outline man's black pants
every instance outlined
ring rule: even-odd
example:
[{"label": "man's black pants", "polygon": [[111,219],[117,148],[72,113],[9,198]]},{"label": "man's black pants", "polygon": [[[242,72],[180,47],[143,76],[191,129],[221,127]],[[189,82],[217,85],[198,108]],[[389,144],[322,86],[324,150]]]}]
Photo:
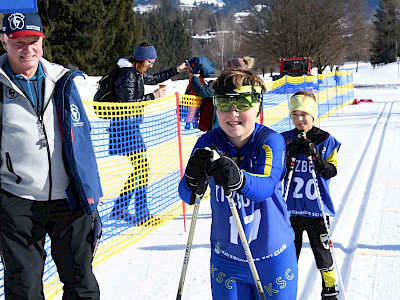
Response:
[{"label": "man's black pants", "polygon": [[92,229],[92,217],[86,214],[81,210],[71,211],[66,199],[47,201],[33,201],[17,197],[0,189],[0,247],[4,269],[4,284],[5,298],[14,300],[27,299],[37,300],[44,299],[43,284],[42,279],[46,254],[44,247],[47,233],[51,240],[51,255],[56,265],[60,279],[64,286],[63,299],[100,299],[99,287],[92,269],[93,240]]}]

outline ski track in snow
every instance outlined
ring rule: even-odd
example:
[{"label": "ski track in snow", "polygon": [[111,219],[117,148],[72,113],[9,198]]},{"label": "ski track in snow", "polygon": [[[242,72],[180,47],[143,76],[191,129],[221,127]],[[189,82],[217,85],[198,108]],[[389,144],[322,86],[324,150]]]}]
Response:
[{"label": "ski track in snow", "polygon": [[[374,119],[370,120],[364,116],[350,113],[349,118],[360,118],[360,124],[356,125],[360,128],[359,133],[350,135],[353,140],[351,144],[352,154],[348,157],[354,162],[350,163],[340,161],[340,157],[343,157],[342,149],[338,152],[339,161],[338,176],[346,175],[349,179],[339,181],[349,183],[340,197],[339,195],[343,187],[336,187],[332,181],[331,190],[335,200],[341,199],[341,202],[334,202],[338,212],[332,220],[331,232],[335,256],[346,291],[346,299],[389,299],[390,295],[384,296],[381,291],[379,295],[371,296],[360,294],[359,285],[354,293],[349,287],[350,278],[360,272],[374,271],[369,268],[365,270],[352,270],[351,266],[355,257],[360,253],[359,247],[368,248],[360,238],[361,231],[365,222],[365,216],[369,203],[375,200],[372,193],[380,165],[387,158],[384,148],[390,122],[392,118],[394,108],[398,109],[400,103],[386,102],[382,103],[366,103],[361,105],[371,105],[371,116],[378,105],[378,112]],[[305,278],[299,284],[298,299],[318,299],[320,292],[321,281],[319,273],[316,269],[315,263],[305,263],[299,262],[300,276],[305,272],[304,264],[309,266]],[[348,111],[357,110],[357,107],[349,107],[344,113],[340,112],[337,123],[331,118],[329,127],[336,128],[347,118]],[[312,261],[312,253],[308,245],[304,244],[308,249],[307,254],[302,252],[300,258],[306,254]],[[344,299],[343,287],[339,284],[341,291],[339,299]],[[358,140],[363,134],[367,137],[360,140],[367,142],[363,143]],[[372,161],[372,164],[365,164],[366,160]],[[332,129],[321,127],[332,133]],[[390,294],[393,289],[387,290]],[[339,134],[333,134],[336,138]],[[356,178],[351,182],[350,178]],[[346,145],[342,143],[342,147]]]}]

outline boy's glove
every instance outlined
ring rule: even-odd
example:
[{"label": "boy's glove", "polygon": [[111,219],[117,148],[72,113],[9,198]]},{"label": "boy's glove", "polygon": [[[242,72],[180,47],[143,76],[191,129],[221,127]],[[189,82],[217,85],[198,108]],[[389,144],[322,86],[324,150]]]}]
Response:
[{"label": "boy's glove", "polygon": [[286,155],[289,160],[293,157],[295,158],[300,155],[302,147],[302,145],[301,141],[297,140],[295,140],[287,145],[286,150]]},{"label": "boy's glove", "polygon": [[238,167],[234,161],[228,157],[222,155],[220,158],[210,164],[207,170],[207,172],[209,175],[214,177],[215,183],[217,185],[224,187],[233,191],[238,190],[244,187],[245,182],[243,173]]},{"label": "boy's glove", "polygon": [[186,182],[189,188],[195,193],[200,182],[202,187],[204,186],[204,191],[197,191],[197,192],[201,194],[205,192],[207,185],[202,183],[207,182],[207,177],[206,168],[210,163],[211,151],[206,149],[199,148],[195,150],[195,151],[188,161],[185,172]]},{"label": "boy's glove", "polygon": [[318,157],[318,151],[314,143],[310,142],[312,141],[308,139],[305,139],[302,144],[302,150],[304,154],[308,156],[312,156],[314,159],[317,155]]},{"label": "boy's glove", "polygon": [[319,152],[314,143],[312,143],[309,139],[305,139],[302,146],[303,153],[308,156],[311,156],[312,158],[316,173],[320,176],[325,178],[328,179],[336,175],[337,171],[335,166],[332,164],[330,164],[326,161],[320,156]]}]

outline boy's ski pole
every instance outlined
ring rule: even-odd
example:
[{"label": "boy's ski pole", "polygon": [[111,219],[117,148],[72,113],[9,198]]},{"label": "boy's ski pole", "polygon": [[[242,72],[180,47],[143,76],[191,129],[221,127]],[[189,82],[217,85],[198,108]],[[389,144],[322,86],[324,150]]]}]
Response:
[{"label": "boy's ski pole", "polygon": [[229,206],[235,221],[245,254],[248,261],[251,272],[261,300],[266,300],[266,298],[263,287],[256,268],[251,252],[250,248],[247,241],[244,230],[237,211],[235,203],[232,197],[232,192],[228,189],[224,188],[226,198],[228,199]]},{"label": "boy's ski pole", "polygon": [[[198,215],[199,207],[201,200],[204,195],[205,191],[205,186],[203,185],[208,185],[209,179],[207,175],[207,180],[197,187],[195,196],[195,200],[192,218],[186,247],[183,264],[178,289],[176,300],[180,300],[182,296],[185,278],[188,266],[188,263],[192,245],[194,233]],[[206,149],[211,151],[211,149],[206,146],[205,150]],[[210,159],[213,161],[213,158]]]},{"label": "boy's ski pole", "polygon": [[286,203],[287,199],[292,178],[294,170],[295,163],[297,158],[293,157],[291,159],[290,171],[288,177],[288,181],[286,185],[284,196],[284,198],[283,198]]},{"label": "boy's ski pole", "polygon": [[317,197],[320,205],[324,223],[327,233],[329,245],[330,252],[331,252],[334,264],[337,271],[339,281],[340,285],[342,288],[342,292],[343,294],[342,299],[346,299],[345,287],[344,286],[340,272],[340,271],[337,264],[336,258],[335,256],[333,243],[331,237],[330,229],[327,221],[327,217],[324,209],[323,202],[321,197],[318,183],[315,170],[314,164],[312,159],[312,155],[308,156],[308,160],[311,167],[311,172],[314,180],[316,193],[317,193]]},{"label": "boy's ski pole", "polygon": [[[256,268],[251,252],[250,248],[248,244],[242,224],[239,217],[235,203],[232,197],[232,191],[224,187],[225,195],[228,201],[229,206],[235,221],[238,231],[243,247],[253,278],[258,291],[259,296],[261,300],[266,300],[266,298],[263,287]],[[214,160],[219,158],[219,154],[214,150],[212,150],[213,154],[213,158]]]},{"label": "boy's ski pole", "polygon": [[198,190],[204,189],[204,186],[198,186],[197,190],[196,191],[196,195],[193,212],[188,238],[185,253],[184,258],[179,285],[176,300],[180,300],[182,296],[185,278],[188,266],[189,258],[191,250],[193,239],[199,208],[200,202],[204,194],[200,194],[199,195]]}]

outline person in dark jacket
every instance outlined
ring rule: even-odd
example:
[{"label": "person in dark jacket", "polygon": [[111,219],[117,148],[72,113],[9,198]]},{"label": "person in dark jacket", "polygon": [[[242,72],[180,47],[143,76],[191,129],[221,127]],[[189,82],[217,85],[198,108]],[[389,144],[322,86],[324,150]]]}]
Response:
[{"label": "person in dark jacket", "polygon": [[[109,130],[109,151],[111,155],[126,155],[129,159],[133,167],[133,171],[125,183],[118,198],[116,199],[111,213],[111,217],[137,225],[154,225],[160,221],[150,214],[147,204],[147,196],[146,189],[148,184],[149,170],[148,160],[146,154],[146,147],[142,136],[139,127],[143,120],[143,113],[144,105],[134,106],[132,115],[128,112],[129,116],[118,117],[111,120]],[[136,46],[132,57],[119,59],[117,64],[121,68],[119,76],[114,83],[115,87],[116,93],[121,102],[140,102],[152,100],[166,96],[166,87],[159,88],[148,94],[144,94],[144,85],[155,85],[167,80],[181,72],[188,70],[188,67],[185,62],[180,65],[152,75],[145,72],[150,68],[152,68],[157,57],[157,53],[155,47],[148,43],[144,42]],[[132,197],[135,199],[135,213],[134,215],[129,212],[129,204]]]},{"label": "person in dark jacket", "polygon": [[[66,78],[67,69],[60,65],[51,63],[44,59],[42,45],[44,36],[40,16],[36,13],[11,13],[4,16],[1,42],[7,53],[0,57],[0,87],[1,111],[0,183],[0,249],[4,266],[4,289],[5,299],[44,299],[43,284],[42,280],[46,256],[45,244],[46,234],[51,238],[51,255],[57,267],[60,280],[63,284],[63,299],[100,299],[99,287],[92,269],[92,259],[94,251],[93,221],[99,217],[96,208],[102,195],[95,156],[90,137],[90,126],[74,81],[67,80],[72,92],[64,95],[69,99],[61,98],[55,91]],[[79,162],[85,161],[84,168]],[[71,126],[65,126],[65,122],[69,122]],[[71,152],[71,147],[79,151]]]}]

